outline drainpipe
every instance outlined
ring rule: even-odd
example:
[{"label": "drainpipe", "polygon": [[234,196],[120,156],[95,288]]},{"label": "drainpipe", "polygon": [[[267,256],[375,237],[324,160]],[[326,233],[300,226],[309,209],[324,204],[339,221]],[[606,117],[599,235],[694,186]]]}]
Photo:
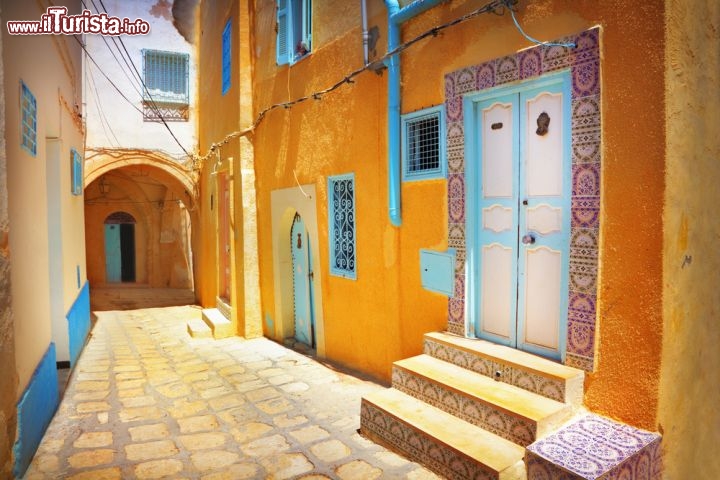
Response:
[{"label": "drainpipe", "polygon": [[369,59],[369,35],[367,21],[367,5],[366,0],[361,0],[362,37],[364,57],[364,61],[363,65],[368,65]]},{"label": "drainpipe", "polygon": [[[386,62],[388,69],[388,170],[389,192],[389,216],[392,224],[398,228],[401,224],[401,205],[400,192],[401,188],[400,169],[400,99],[401,95],[400,82],[400,58],[397,54],[390,57]],[[416,0],[409,5],[401,9],[397,0],[384,0],[388,13],[388,51],[392,51],[400,45],[400,27],[402,23],[435,6],[443,0]]]}]

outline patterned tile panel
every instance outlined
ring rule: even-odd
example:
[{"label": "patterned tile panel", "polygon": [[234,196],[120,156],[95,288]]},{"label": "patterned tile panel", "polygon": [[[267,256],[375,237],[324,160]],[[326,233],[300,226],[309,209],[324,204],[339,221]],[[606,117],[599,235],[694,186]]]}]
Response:
[{"label": "patterned tile panel", "polygon": [[378,439],[393,449],[402,453],[448,479],[468,480],[495,480],[499,477],[495,472],[489,471],[470,458],[440,443],[436,443],[431,437],[424,433],[414,429],[392,416],[377,408],[363,399],[361,406],[361,432],[371,437]]},{"label": "patterned tile panel", "polygon": [[[449,173],[453,175],[464,175],[465,166],[462,98],[465,93],[480,91],[513,81],[529,79],[557,70],[570,69],[572,81],[572,135],[571,145],[573,169],[573,187],[571,236],[588,235],[596,239],[600,221],[601,169],[600,35],[600,28],[594,28],[576,35],[564,37],[558,42],[574,42],[577,48],[540,46],[478,65],[447,74],[445,80],[447,123],[447,145]],[[595,352],[593,347],[596,324],[596,312],[594,304],[592,311],[584,312],[582,326],[578,325],[577,312],[569,311],[566,364],[589,371],[593,369]],[[597,288],[597,268],[599,251],[595,240],[595,248],[584,244],[570,249],[569,299],[578,294],[595,296]],[[465,211],[465,205],[451,201],[458,198],[458,182],[448,182],[449,230],[449,246],[459,249],[466,246],[465,231],[458,228],[458,220]],[[465,303],[458,305],[458,298],[449,299],[448,312],[448,332],[465,335]],[[464,268],[459,267],[456,275],[465,275]]]},{"label": "patterned tile panel", "polygon": [[640,430],[596,415],[588,415],[528,447],[526,458],[529,478],[545,478],[539,464],[545,462],[553,465],[549,472],[560,470],[576,475],[566,478],[627,480],[659,478],[661,470],[659,443],[661,439],[657,434]]},{"label": "patterned tile panel", "polygon": [[523,389],[560,402],[566,402],[565,384],[558,380],[550,379],[546,377],[509,366],[478,355],[437,342],[425,338],[423,352],[428,355],[494,379],[496,371],[502,371],[500,380]]},{"label": "patterned tile panel", "polygon": [[537,425],[530,420],[518,417],[496,410],[489,405],[433,382],[397,367],[393,367],[392,374],[392,384],[394,388],[466,421],[522,446],[526,446],[533,442],[536,437]]}]

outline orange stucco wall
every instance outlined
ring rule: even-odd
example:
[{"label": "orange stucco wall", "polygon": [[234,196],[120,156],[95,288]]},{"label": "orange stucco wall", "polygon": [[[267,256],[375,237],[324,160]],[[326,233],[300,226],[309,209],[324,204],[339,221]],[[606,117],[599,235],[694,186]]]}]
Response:
[{"label": "orange stucco wall", "polygon": [[[307,184],[315,187],[322,293],[324,356],[387,381],[392,361],[421,352],[424,332],[443,329],[447,321],[447,299],[420,288],[419,248],[445,249],[447,245],[447,184],[442,180],[402,184],[403,227],[391,227],[387,212],[387,76],[367,72],[320,99],[270,111],[247,139],[254,150],[257,197],[257,222],[261,303],[265,334],[274,338],[279,330],[272,326],[276,315],[273,240],[274,227],[271,212],[271,192]],[[664,185],[665,132],[663,115],[664,9],[660,0],[635,5],[631,16],[621,2],[550,2],[519,4],[518,18],[530,34],[543,39],[553,39],[601,25],[602,123],[602,207],[595,371],[587,376],[585,402],[592,409],[643,428],[656,429],[659,367],[662,338],[662,208]],[[313,52],[293,65],[275,65],[275,1],[255,0],[250,6],[252,49],[252,100],[254,117],[271,105],[303,97],[331,85],[363,64],[359,5],[348,2],[313,2]],[[402,113],[444,103],[444,76],[449,72],[513,53],[530,45],[514,28],[510,16],[483,15],[416,44],[402,55]],[[219,37],[231,4],[225,3],[201,14],[200,30],[201,86],[200,153],[230,132],[249,125],[249,120],[237,124],[237,96],[220,97]],[[352,173],[356,174],[357,281],[329,275],[327,176]],[[478,8],[475,1],[443,3],[403,26],[403,40]],[[206,162],[201,179],[203,247],[201,265],[214,271],[213,213],[209,209],[212,162]],[[382,0],[368,0],[369,27],[378,27],[381,36],[372,60],[385,51],[388,18]],[[212,303],[216,285],[207,278],[198,291],[205,304]],[[221,149],[221,158],[240,154],[232,141]]]}]

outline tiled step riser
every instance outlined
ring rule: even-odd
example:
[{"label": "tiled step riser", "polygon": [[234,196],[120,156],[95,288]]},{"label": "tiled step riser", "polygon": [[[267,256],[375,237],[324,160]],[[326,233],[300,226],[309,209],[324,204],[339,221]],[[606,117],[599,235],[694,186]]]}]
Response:
[{"label": "tiled step riser", "polygon": [[392,416],[363,399],[361,406],[361,433],[373,441],[402,454],[412,460],[422,464],[431,470],[448,479],[459,480],[469,479],[476,480],[501,480],[515,478],[524,478],[524,467],[521,462],[514,471],[499,473],[486,470],[472,459],[441,443],[437,442],[431,437]]},{"label": "tiled step riser", "polygon": [[528,480],[554,479],[565,480],[662,480],[662,461],[661,438],[658,434],[644,431],[601,417],[590,415],[571,424],[530,446],[526,449],[525,458]]},{"label": "tiled step riser", "polygon": [[537,439],[537,424],[530,420],[497,410],[492,406],[422,377],[414,374],[402,368],[394,366],[392,372],[392,384],[394,388],[466,421],[482,428],[521,446],[527,446]]},{"label": "tiled step riser", "polygon": [[[581,405],[583,393],[582,377],[570,380],[566,382],[548,378],[487,358],[472,353],[425,337],[424,342],[424,353],[439,359],[486,376],[518,387],[531,392],[560,402],[567,403],[577,406]],[[496,376],[499,371],[501,376]]]}]

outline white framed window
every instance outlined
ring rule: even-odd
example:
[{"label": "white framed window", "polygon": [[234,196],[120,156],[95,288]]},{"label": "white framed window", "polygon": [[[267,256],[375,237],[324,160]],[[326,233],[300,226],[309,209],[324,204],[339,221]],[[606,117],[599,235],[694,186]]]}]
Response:
[{"label": "white framed window", "polygon": [[329,214],[328,218],[329,230],[330,260],[330,274],[351,279],[357,279],[356,256],[355,190],[354,174],[348,174],[328,177],[328,202]]},{"label": "white framed window", "polygon": [[37,155],[37,103],[35,97],[25,83],[21,81],[21,95],[20,99],[21,123],[21,146],[33,156]]},{"label": "white framed window", "polygon": [[187,121],[189,117],[189,54],[156,50],[143,49],[143,73],[146,89],[143,93],[144,121],[161,121],[161,116],[167,121]]},{"label": "white framed window", "polygon": [[408,181],[446,178],[447,165],[446,156],[444,107],[438,106],[417,111],[401,116],[402,173],[404,181]]},{"label": "white framed window", "polygon": [[312,0],[277,0],[277,29],[276,56],[278,65],[292,64],[307,55],[312,49],[311,33],[312,29]]}]

